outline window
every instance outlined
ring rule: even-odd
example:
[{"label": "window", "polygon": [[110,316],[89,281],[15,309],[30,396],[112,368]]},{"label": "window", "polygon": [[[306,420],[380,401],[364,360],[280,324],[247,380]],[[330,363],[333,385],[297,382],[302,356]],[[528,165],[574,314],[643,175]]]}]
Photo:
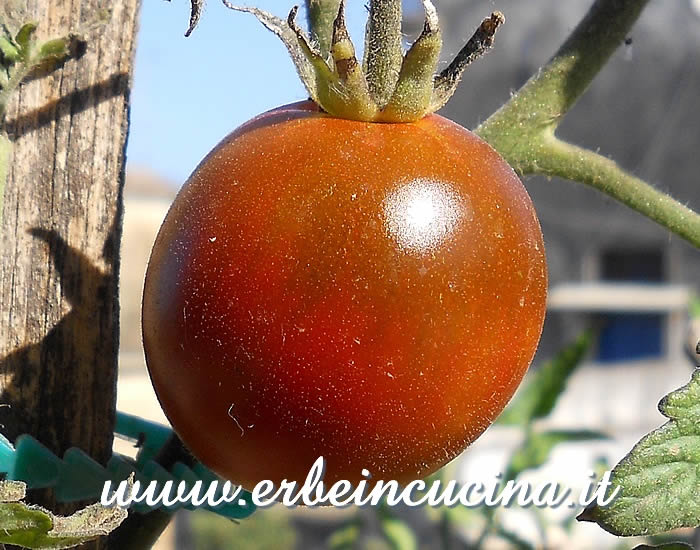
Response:
[{"label": "window", "polygon": [[636,250],[622,249],[604,251],[601,256],[600,279],[604,281],[629,282],[639,282],[660,283],[665,281],[663,254],[661,250]]},{"label": "window", "polygon": [[[634,311],[636,312],[609,312],[601,315],[602,327],[599,340],[597,359],[600,363],[659,358],[664,354],[664,328],[666,316],[662,313],[654,312]],[[661,283],[665,280],[663,251],[656,249],[643,249],[637,250],[621,249],[604,251],[601,256],[600,273],[602,281],[624,283]]]}]

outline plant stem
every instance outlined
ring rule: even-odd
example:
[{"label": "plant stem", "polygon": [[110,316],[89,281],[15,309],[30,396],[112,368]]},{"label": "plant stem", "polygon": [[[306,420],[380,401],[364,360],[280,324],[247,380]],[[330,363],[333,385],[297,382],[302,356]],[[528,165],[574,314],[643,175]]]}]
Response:
[{"label": "plant stem", "polygon": [[476,131],[481,135],[487,135],[499,142],[498,136],[507,133],[498,131],[505,127],[520,133],[519,124],[524,124],[526,132],[531,133],[533,129],[555,128],[585,90],[623,40],[649,0],[597,0],[583,19],[549,62],[526,83],[505,105],[485,121]]},{"label": "plant stem", "polygon": [[[402,21],[402,9],[401,0],[370,0],[363,67],[366,75],[368,88],[372,97],[381,109],[389,102],[397,83],[403,60],[401,25]],[[306,0],[310,29],[317,42],[322,56],[327,57],[330,51],[332,39],[333,23],[339,11],[340,0]]]},{"label": "plant stem", "polygon": [[396,87],[402,65],[403,59],[401,27],[402,23],[402,5],[401,0],[371,0],[368,23],[364,57],[364,63],[368,86],[371,94],[380,109],[388,103]]},{"label": "plant stem", "polygon": [[130,512],[129,515],[120,526],[109,535],[109,547],[124,550],[147,550],[151,549],[168,525],[173,515],[158,509],[144,514]]},{"label": "plant stem", "polygon": [[625,172],[613,161],[592,151],[561,141],[552,136],[539,148],[537,172],[544,175],[565,177],[594,187],[660,224],[700,249],[700,215],[666,194],[656,189],[647,183]]},{"label": "plant stem", "polygon": [[[145,550],[150,549],[170,523],[173,516],[172,512],[157,509],[144,513],[131,512],[124,522],[108,536],[110,547],[126,550]],[[173,433],[154,459],[157,463],[169,471],[178,461],[191,467],[195,461],[178,436]]]},{"label": "plant stem", "polygon": [[560,177],[590,185],[616,199],[653,220],[700,248],[700,215],[641,180],[625,172],[612,161],[594,152],[556,139],[554,133],[558,125],[625,37],[649,0],[597,0],[585,17],[545,67],[534,76],[501,108],[476,129],[477,133],[499,151],[519,174],[541,174]]},{"label": "plant stem", "polygon": [[440,524],[440,533],[442,545],[442,550],[451,550],[452,530],[451,522],[449,516],[449,515],[444,509],[441,513]]},{"label": "plant stem", "polygon": [[324,58],[328,56],[331,48],[333,29],[333,25],[339,10],[340,0],[306,0],[309,25],[312,35],[317,41],[320,52]]},{"label": "plant stem", "polygon": [[10,99],[15,90],[32,69],[34,60],[30,62],[25,62],[14,67],[9,80],[6,86],[0,90],[0,127],[4,119],[4,116]]}]

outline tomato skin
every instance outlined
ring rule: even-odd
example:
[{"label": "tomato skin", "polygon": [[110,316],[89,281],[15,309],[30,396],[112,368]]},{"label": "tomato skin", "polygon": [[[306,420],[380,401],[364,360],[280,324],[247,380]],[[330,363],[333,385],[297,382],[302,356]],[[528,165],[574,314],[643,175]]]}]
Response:
[{"label": "tomato skin", "polygon": [[327,459],[325,481],[359,481],[364,467],[377,479],[412,480],[426,476],[455,457],[487,428],[509,400],[531,362],[539,340],[545,311],[547,276],[542,234],[531,202],[517,175],[491,147],[463,128],[435,114],[407,125],[366,123],[331,118],[304,101],[265,113],[231,133],[203,160],[177,196],[156,239],[146,277],[143,304],[143,336],[148,367],[159,400],[172,425],[196,457],[219,474],[250,489],[261,480],[302,480],[319,454]]}]

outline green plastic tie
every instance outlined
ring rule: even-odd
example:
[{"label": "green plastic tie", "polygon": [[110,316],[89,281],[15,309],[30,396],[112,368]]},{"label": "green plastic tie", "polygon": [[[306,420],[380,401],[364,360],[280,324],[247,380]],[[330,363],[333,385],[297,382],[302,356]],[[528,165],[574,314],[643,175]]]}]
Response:
[{"label": "green plastic tie", "polygon": [[[80,449],[70,447],[61,459],[30,435],[25,434],[18,437],[15,446],[0,433],[0,472],[4,473],[7,480],[24,481],[29,489],[54,488],[58,501],[69,502],[84,500],[95,500],[100,498],[106,481],[112,481],[112,490],[116,490],[119,484],[133,474],[135,481],[139,481],[141,493],[153,480],[158,483],[155,494],[159,496],[165,482],[173,481],[173,496],[181,480],[186,483],[186,495],[197,481],[202,481],[202,495],[212,481],[218,481],[217,498],[222,495],[224,481],[197,461],[191,468],[180,462],[174,464],[170,472],[152,460],[174,433],[170,428],[130,415],[118,412],[115,432],[117,436],[135,442],[139,448],[136,460],[116,454],[109,459],[105,468]],[[224,503],[214,508],[205,504],[201,507],[222,516],[234,519],[243,519],[256,511],[250,493],[242,491],[236,502]],[[153,508],[142,502],[133,505],[134,511],[147,512]],[[171,512],[182,507],[193,509],[193,505],[177,503],[166,509]]]}]

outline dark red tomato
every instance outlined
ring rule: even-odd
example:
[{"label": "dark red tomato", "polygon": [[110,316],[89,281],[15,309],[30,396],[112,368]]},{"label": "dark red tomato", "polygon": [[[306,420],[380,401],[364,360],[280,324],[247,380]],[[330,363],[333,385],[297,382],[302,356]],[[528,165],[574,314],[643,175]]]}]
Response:
[{"label": "dark red tomato", "polygon": [[359,480],[364,467],[377,479],[413,480],[430,474],[455,457],[485,430],[512,396],[534,355],[544,319],[547,277],[542,235],[531,201],[515,173],[491,147],[461,127],[437,115],[404,124],[364,123],[333,118],[302,102],[265,113],[231,133],[200,164],[176,198],[156,239],[146,278],[143,305],[143,335],[148,366],[160,402],[177,433],[198,459],[221,475],[250,489],[261,480],[303,480],[315,459],[321,455],[327,459],[326,481]]}]

